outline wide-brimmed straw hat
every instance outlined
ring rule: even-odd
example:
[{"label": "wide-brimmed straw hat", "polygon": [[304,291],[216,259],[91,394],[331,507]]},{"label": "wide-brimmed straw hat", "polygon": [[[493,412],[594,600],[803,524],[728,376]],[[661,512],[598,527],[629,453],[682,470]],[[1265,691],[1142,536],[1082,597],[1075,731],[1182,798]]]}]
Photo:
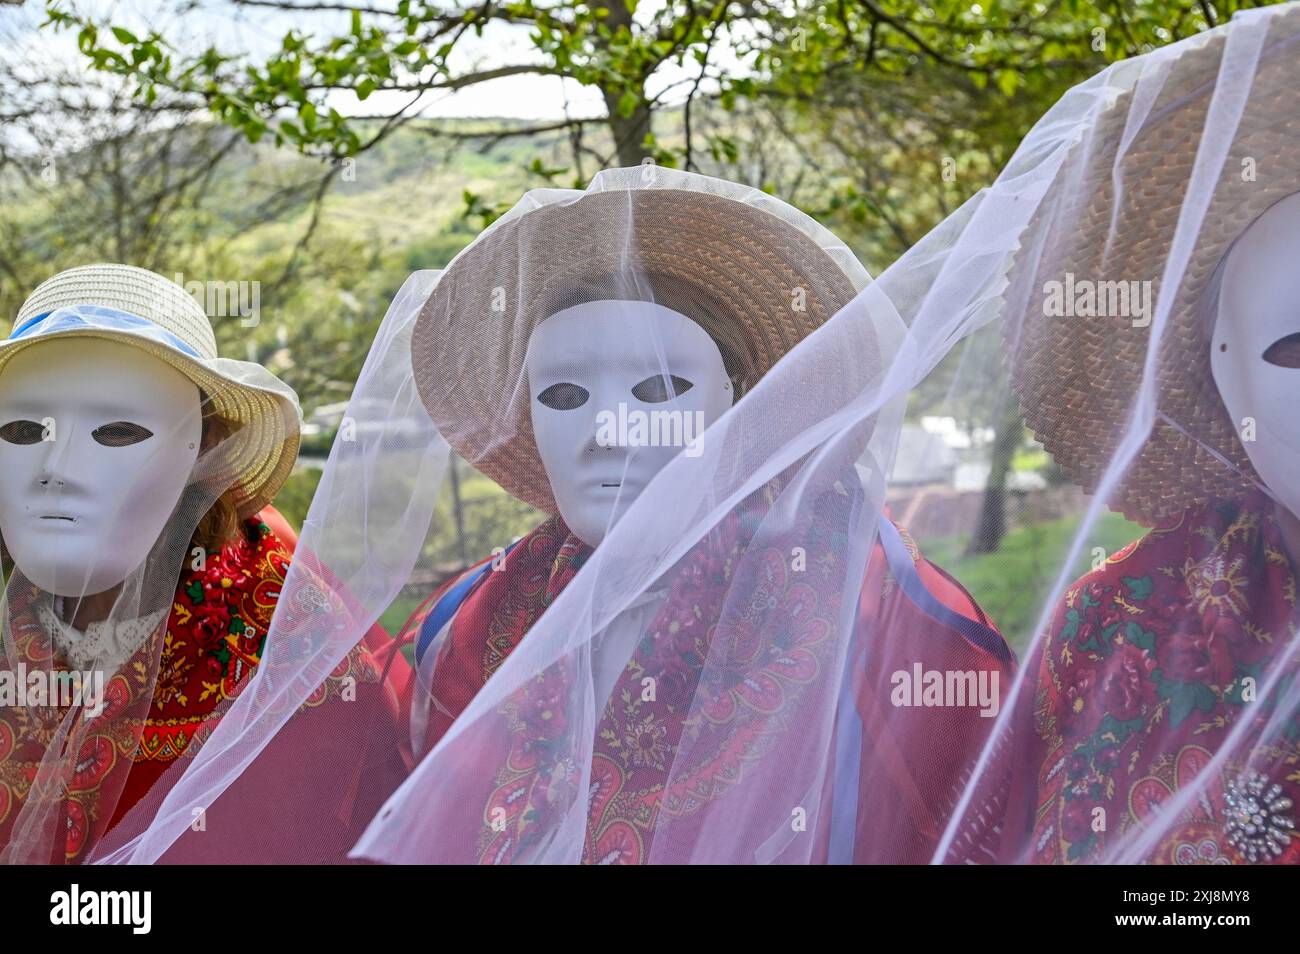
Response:
[{"label": "wide-brimmed straw hat", "polygon": [[795,345],[849,302],[868,279],[865,271],[839,239],[804,214],[755,190],[703,176],[659,169],[653,187],[636,187],[641,170],[613,170],[586,192],[533,192],[456,257],[441,276],[417,319],[412,339],[412,362],[420,397],[439,431],[462,457],[517,498],[552,514],[557,510],[532,433],[528,395],[522,381],[529,334],[541,321],[565,308],[590,301],[621,299],[651,300],[700,322],[717,337],[732,340],[750,385]]},{"label": "wide-brimmed straw hat", "polygon": [[[1117,449],[1140,384],[1151,328],[1135,326],[1131,317],[1067,318],[1048,316],[1043,306],[1047,283],[1086,279],[1096,286],[1107,281],[1149,281],[1155,303],[1219,76],[1231,24],[1184,43],[1135,138],[1123,146],[1134,93],[1127,89],[1097,117],[1098,126],[1065,162],[1071,192],[1033,221],[1010,272],[1008,300],[1028,302],[1023,322],[1008,321],[1007,359],[1026,422],[1064,471],[1089,492],[1095,491]],[[1256,218],[1281,199],[1300,190],[1300,3],[1249,15],[1273,17],[1250,94],[1170,312],[1157,359],[1157,418],[1151,433],[1107,502],[1126,516],[1149,526],[1212,500],[1239,497],[1258,481],[1211,377],[1207,290],[1229,247]]]},{"label": "wide-brimmed straw hat", "polygon": [[213,483],[222,485],[241,516],[251,515],[271,501],[289,474],[298,455],[301,413],[295,392],[260,365],[218,357],[214,332],[204,309],[180,285],[148,270],[119,264],[97,264],[65,270],[40,284],[21,307],[9,338],[0,342],[0,373],[15,355],[36,345],[60,338],[98,338],[132,345],[171,365],[201,388],[209,402],[205,409],[218,416],[232,431],[223,438],[223,467],[213,475]]}]

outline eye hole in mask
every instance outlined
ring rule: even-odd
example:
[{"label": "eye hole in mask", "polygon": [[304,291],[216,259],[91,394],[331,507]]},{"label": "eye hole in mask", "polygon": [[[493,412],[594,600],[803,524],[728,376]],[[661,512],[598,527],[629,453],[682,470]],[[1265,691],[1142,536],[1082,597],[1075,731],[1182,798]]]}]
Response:
[{"label": "eye hole in mask", "polygon": [[1263,355],[1263,360],[1272,364],[1286,368],[1300,368],[1300,331],[1279,339],[1267,348]]},{"label": "eye hole in mask", "polygon": [[44,437],[44,428],[42,424],[28,420],[17,420],[6,424],[0,427],[0,439],[16,445],[29,445],[39,443]]},{"label": "eye hole in mask", "polygon": [[560,382],[545,389],[538,395],[537,400],[544,405],[556,410],[570,410],[575,409],[585,404],[590,395],[586,389],[576,384],[565,382]]},{"label": "eye hole in mask", "polygon": [[153,436],[153,432],[139,425],[124,420],[103,425],[92,432],[92,438],[98,443],[107,447],[123,447],[138,443],[148,439]]},{"label": "eye hole in mask", "polygon": [[675,375],[655,375],[640,382],[631,389],[634,396],[639,400],[646,403],[661,403],[683,394],[690,390],[694,385],[691,381]]}]

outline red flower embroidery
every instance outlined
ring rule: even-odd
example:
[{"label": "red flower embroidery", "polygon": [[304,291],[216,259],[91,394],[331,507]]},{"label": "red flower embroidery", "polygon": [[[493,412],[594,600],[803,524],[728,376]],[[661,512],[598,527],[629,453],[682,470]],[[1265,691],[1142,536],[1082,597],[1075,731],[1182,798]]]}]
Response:
[{"label": "red flower embroidery", "polygon": [[1235,667],[1230,651],[1228,640],[1215,634],[1181,634],[1179,638],[1167,641],[1160,657],[1160,665],[1167,679],[1181,683],[1202,683],[1213,686],[1225,686],[1233,678]]},{"label": "red flower embroidery", "polygon": [[1102,679],[1101,703],[1105,711],[1120,721],[1130,721],[1139,717],[1144,709],[1155,701],[1156,694],[1151,675],[1156,666],[1156,661],[1145,651],[1129,643],[1124,643],[1108,662]]}]

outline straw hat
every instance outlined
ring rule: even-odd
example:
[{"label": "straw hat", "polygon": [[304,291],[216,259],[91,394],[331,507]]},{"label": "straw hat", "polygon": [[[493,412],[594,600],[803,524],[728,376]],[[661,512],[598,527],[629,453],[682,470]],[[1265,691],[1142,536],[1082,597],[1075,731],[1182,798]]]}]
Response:
[{"label": "straw hat", "polygon": [[528,337],[540,321],[565,308],[592,300],[648,299],[701,322],[744,367],[750,385],[794,346],[852,299],[867,275],[837,239],[807,216],[766,195],[760,205],[717,194],[720,187],[744,188],[693,174],[673,173],[665,181],[693,188],[620,188],[582,193],[575,200],[553,201],[496,223],[448,265],[420,313],[413,330],[412,361],[420,397],[439,431],[462,457],[514,496],[550,514],[557,510],[532,433],[529,400],[523,380]]},{"label": "straw hat", "polygon": [[215,479],[228,487],[240,516],[249,516],[270,502],[287,477],[297,457],[301,414],[295,393],[258,364],[219,358],[212,326],[202,307],[181,286],[155,273],[137,267],[115,264],[98,264],[66,270],[41,283],[22,306],[9,338],[0,342],[0,374],[13,356],[35,345],[60,338],[98,338],[130,344],[168,363],[195,383],[207,395],[212,411],[236,428],[228,440],[229,469]]},{"label": "straw hat", "polygon": [[[1155,303],[1213,95],[1230,24],[1188,42],[1174,60],[1148,117],[1121,160],[1116,159],[1133,103],[1128,89],[1099,116],[1097,128],[1067,160],[1073,191],[1032,223],[1010,272],[1008,300],[1028,302],[1023,323],[1007,322],[1007,358],[1025,421],[1061,467],[1088,492],[1095,491],[1118,447],[1142,374],[1150,337],[1149,327],[1134,327],[1131,317],[1066,319],[1043,314],[1045,283],[1067,281],[1067,274],[1094,281],[1150,281]],[[1300,4],[1251,14],[1274,16],[1247,103],[1172,307],[1157,360],[1158,415],[1151,433],[1108,503],[1129,518],[1150,526],[1192,507],[1241,496],[1258,482],[1211,376],[1206,294],[1218,267],[1234,240],[1273,203],[1300,190],[1300,100]],[[1249,159],[1257,172],[1255,181],[1243,181],[1243,160]],[[1114,197],[1117,178],[1124,186],[1118,208]]]}]

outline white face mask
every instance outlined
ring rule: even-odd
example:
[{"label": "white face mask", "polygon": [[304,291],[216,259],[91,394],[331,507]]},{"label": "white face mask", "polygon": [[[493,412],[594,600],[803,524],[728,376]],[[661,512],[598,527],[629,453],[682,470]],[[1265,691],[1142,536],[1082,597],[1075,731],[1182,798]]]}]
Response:
[{"label": "white face mask", "polygon": [[[1211,357],[1212,375],[1253,466],[1274,496],[1294,514],[1300,515],[1300,372],[1300,230],[1300,193],[1278,202],[1255,221],[1237,241],[1225,262]],[[1248,419],[1254,421],[1254,440],[1249,439]]]},{"label": "white face mask", "polygon": [[156,542],[190,478],[199,450],[202,426],[199,388],[187,377],[160,360],[132,346],[106,340],[74,339],[44,343],[17,354],[0,375],[0,533],[19,570],[39,588],[59,596],[77,597],[110,591],[141,565]]},{"label": "white face mask", "polygon": [[679,453],[698,457],[702,432],[733,405],[733,390],[718,346],[700,325],[683,315],[657,304],[637,301],[599,301],[564,309],[542,322],[530,337],[526,363],[534,435],[560,514],[573,534],[594,547],[660,469]]}]

